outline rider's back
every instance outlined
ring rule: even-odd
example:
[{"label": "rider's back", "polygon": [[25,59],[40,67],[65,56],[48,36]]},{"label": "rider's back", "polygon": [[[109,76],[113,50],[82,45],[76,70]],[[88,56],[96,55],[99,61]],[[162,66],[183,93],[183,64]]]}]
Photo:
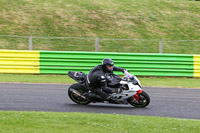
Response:
[{"label": "rider's back", "polygon": [[87,78],[88,78],[87,81],[87,83],[90,89],[94,89],[100,87],[101,86],[100,83],[100,78],[101,76],[105,76],[105,72],[103,70],[102,65],[97,65],[97,66],[90,70],[90,71]]}]

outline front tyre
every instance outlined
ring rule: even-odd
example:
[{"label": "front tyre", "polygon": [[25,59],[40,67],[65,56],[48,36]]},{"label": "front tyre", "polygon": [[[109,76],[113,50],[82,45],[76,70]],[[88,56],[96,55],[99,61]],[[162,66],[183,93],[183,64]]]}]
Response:
[{"label": "front tyre", "polygon": [[144,107],[148,106],[150,102],[150,98],[148,94],[144,91],[141,92],[143,93],[138,94],[139,99],[137,101],[134,97],[134,96],[131,97],[127,99],[128,103],[135,107],[143,108]]},{"label": "front tyre", "polygon": [[78,84],[74,84],[69,87],[68,91],[68,95],[72,101],[78,104],[85,105],[89,104],[91,102],[86,99],[84,99],[71,91],[74,90],[75,90],[81,94],[86,93],[87,92],[85,86],[81,85],[77,83]]}]

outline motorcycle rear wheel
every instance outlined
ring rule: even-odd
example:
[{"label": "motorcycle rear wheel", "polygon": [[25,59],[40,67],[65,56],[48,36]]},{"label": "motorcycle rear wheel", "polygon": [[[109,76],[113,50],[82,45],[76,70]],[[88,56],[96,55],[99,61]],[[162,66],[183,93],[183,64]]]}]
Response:
[{"label": "motorcycle rear wheel", "polygon": [[82,87],[86,87],[81,85],[77,83],[72,85],[71,85],[68,90],[68,95],[72,101],[78,104],[85,105],[89,104],[91,102],[89,101],[88,100],[81,97],[71,91],[73,89],[77,91],[81,94],[86,93],[85,89],[86,91],[86,89]]},{"label": "motorcycle rear wheel", "polygon": [[150,102],[150,98],[148,94],[144,91],[143,90],[141,94],[138,94],[139,98],[138,102],[134,97],[134,96],[131,97],[127,99],[128,103],[135,107],[142,108],[148,106]]}]

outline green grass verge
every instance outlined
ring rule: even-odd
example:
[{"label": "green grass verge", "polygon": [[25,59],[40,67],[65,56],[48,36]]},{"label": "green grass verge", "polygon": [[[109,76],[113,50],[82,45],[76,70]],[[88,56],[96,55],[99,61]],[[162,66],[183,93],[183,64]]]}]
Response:
[{"label": "green grass verge", "polygon": [[[66,75],[40,75],[22,74],[0,74],[0,82],[12,82],[31,83],[55,83],[68,84],[72,84],[76,82],[77,81],[75,81]],[[200,78],[191,78],[171,77],[138,77],[138,78],[143,86],[154,87],[169,87],[186,88],[200,88]]]},{"label": "green grass verge", "polygon": [[200,120],[188,120],[168,118],[155,117],[145,116],[139,116],[111,114],[106,114],[84,113],[66,113],[44,112],[17,112],[11,111],[13,112],[7,111],[9,112],[0,112],[0,132],[3,133],[62,133],[80,133],[78,132],[85,133],[122,133],[139,132],[148,133],[188,133],[196,133],[200,131]]},{"label": "green grass verge", "polygon": [[26,74],[0,74],[0,82],[12,82],[29,83],[55,83],[68,84],[75,83],[75,81],[70,78],[66,75],[42,75]]}]

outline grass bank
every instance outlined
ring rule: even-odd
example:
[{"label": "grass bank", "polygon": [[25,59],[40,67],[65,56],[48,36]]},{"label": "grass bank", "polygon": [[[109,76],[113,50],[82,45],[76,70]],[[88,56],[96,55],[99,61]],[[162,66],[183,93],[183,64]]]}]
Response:
[{"label": "grass bank", "polygon": [[127,133],[132,132],[155,133],[162,133],[160,132],[169,133],[187,133],[191,132],[192,133],[196,133],[200,131],[200,120],[188,120],[168,118],[155,117],[145,116],[133,116],[127,115],[109,114],[79,113],[66,113],[44,112],[13,112],[15,111],[1,112],[0,110],[0,129],[1,133],[13,132],[18,133],[36,133],[34,132],[41,133],[76,133],[80,132],[85,133]]},{"label": "grass bank", "polygon": [[[199,49],[199,42],[193,41],[181,41],[179,42],[171,40],[200,40],[199,28],[200,18],[199,14],[200,6],[200,2],[189,0],[145,0],[141,1],[135,0],[86,0],[82,1],[78,0],[61,0],[57,1],[47,0],[22,0],[18,1],[14,0],[0,0],[0,35],[40,36],[49,37],[87,37],[91,38],[100,37],[100,44],[99,48],[101,52],[116,52],[157,53],[159,50],[159,39],[163,37],[164,53],[182,53],[195,54],[200,53]],[[91,51],[95,51],[95,40],[73,39],[61,39],[33,38],[33,49],[38,50],[62,50]],[[0,49],[28,49],[28,38],[18,38],[0,37]],[[123,38],[143,39],[141,40],[113,40],[111,38]],[[101,38],[109,38],[107,39],[101,40]],[[143,41],[146,39],[151,41]]]},{"label": "grass bank", "polygon": [[[173,77],[138,77],[138,78],[143,86],[150,87],[169,87],[186,88],[200,88],[200,78],[195,78]],[[66,75],[40,75],[22,74],[0,74],[0,82],[9,82],[28,83],[56,83],[67,84],[71,84],[75,83],[75,81]]]}]

